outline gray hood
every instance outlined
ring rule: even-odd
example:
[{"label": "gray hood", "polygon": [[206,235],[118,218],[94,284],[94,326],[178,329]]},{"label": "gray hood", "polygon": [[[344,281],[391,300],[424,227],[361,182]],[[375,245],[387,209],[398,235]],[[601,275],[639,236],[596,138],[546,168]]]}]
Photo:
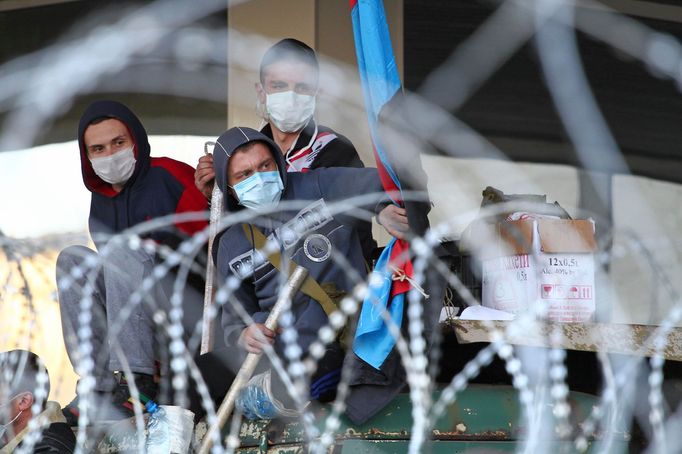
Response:
[{"label": "gray hood", "polygon": [[229,129],[220,136],[214,149],[214,154],[213,158],[216,181],[223,194],[225,202],[225,210],[233,212],[243,208],[234,197],[228,189],[227,184],[227,169],[229,161],[235,150],[241,146],[251,142],[258,141],[265,143],[270,149],[276,162],[284,187],[285,192],[287,185],[287,175],[284,157],[279,148],[274,141],[259,131],[246,127],[234,127]]}]

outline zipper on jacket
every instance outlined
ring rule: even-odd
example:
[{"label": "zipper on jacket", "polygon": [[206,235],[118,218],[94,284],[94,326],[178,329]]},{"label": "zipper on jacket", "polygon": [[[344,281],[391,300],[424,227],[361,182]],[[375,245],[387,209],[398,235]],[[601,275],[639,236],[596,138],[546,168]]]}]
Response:
[{"label": "zipper on jacket", "polygon": [[130,209],[129,211],[130,205],[130,188],[127,188],[123,191],[127,190],[125,201],[126,227],[126,229],[130,228]]},{"label": "zipper on jacket", "polygon": [[110,233],[114,234],[116,233],[120,230],[119,227],[118,208],[118,202],[115,198],[113,201],[114,209],[114,218],[115,220],[114,231]]}]

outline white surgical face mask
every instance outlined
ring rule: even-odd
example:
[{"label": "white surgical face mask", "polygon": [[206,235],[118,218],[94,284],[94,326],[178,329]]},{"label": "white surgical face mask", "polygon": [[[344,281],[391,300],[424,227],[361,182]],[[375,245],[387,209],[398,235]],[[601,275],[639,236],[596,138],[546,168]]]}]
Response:
[{"label": "white surgical face mask", "polygon": [[305,95],[297,93],[293,91],[286,91],[270,94],[266,94],[266,110],[270,121],[280,130],[288,133],[295,132],[301,129],[306,125],[313,115],[315,110],[315,96]]},{"label": "white surgical face mask", "polygon": [[111,184],[124,184],[132,175],[135,168],[136,160],[133,151],[133,147],[119,151],[111,155],[103,157],[98,157],[90,159],[94,172],[104,181]]}]

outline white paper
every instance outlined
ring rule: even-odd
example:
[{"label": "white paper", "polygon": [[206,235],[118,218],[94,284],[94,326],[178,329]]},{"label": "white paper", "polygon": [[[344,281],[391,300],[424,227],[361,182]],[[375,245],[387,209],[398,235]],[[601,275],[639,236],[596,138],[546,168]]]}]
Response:
[{"label": "white paper", "polygon": [[514,314],[499,310],[494,309],[479,305],[468,307],[462,311],[462,313],[459,318],[463,320],[514,320]]}]

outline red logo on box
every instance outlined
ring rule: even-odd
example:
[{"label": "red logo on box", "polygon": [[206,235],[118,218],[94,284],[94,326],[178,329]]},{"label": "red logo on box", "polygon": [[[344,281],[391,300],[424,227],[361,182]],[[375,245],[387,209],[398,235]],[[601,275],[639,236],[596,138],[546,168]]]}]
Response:
[{"label": "red logo on box", "polygon": [[541,284],[541,299],[558,299],[581,300],[589,300],[593,299],[593,286],[577,285],[545,284]]}]

